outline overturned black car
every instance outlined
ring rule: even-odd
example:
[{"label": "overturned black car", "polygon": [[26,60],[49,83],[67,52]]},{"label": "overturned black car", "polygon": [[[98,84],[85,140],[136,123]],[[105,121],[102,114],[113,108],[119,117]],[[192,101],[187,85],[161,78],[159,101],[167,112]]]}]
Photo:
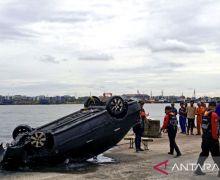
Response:
[{"label": "overturned black car", "polygon": [[34,129],[27,125],[20,125],[14,129],[12,135],[14,140],[4,148],[0,144],[0,167],[6,169],[15,169],[19,167],[31,166],[37,164],[42,164],[46,163],[48,164],[61,163],[70,158],[70,159],[78,161],[89,159],[102,153],[116,145],[126,134],[139,118],[139,113],[140,107],[136,100],[125,100],[118,96],[114,96],[109,99],[107,103],[103,103],[98,98],[93,96],[84,104],[85,108],[57,120]]}]

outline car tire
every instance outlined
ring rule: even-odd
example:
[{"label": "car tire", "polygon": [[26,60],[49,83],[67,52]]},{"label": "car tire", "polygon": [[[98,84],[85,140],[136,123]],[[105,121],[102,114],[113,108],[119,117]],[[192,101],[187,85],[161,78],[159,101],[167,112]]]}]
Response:
[{"label": "car tire", "polygon": [[119,96],[114,96],[110,98],[107,103],[106,108],[110,115],[117,118],[123,118],[127,113],[128,108],[126,102]]},{"label": "car tire", "polygon": [[37,131],[33,133],[30,138],[30,142],[32,146],[33,147],[38,149],[44,147],[45,147],[47,139],[46,135],[45,133],[40,131]]},{"label": "car tire", "polygon": [[88,98],[84,104],[84,107],[87,108],[91,106],[101,106],[102,104],[102,103],[99,98],[95,96],[92,96]]},{"label": "car tire", "polygon": [[12,135],[13,139],[17,139],[15,138],[20,134],[28,132],[31,132],[32,130],[32,128],[30,126],[26,125],[20,125],[16,127],[13,131]]}]

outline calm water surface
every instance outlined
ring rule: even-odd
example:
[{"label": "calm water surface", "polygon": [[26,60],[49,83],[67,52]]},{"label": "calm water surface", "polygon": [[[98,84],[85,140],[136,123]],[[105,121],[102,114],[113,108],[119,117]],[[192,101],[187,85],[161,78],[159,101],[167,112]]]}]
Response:
[{"label": "calm water surface", "polygon": [[0,142],[5,142],[11,139],[11,134],[13,130],[17,125],[22,124],[27,124],[34,128],[39,126],[57,119],[61,117],[69,114],[73,112],[78,110],[84,106],[82,105],[77,105],[73,104],[75,105],[12,105],[0,106]]},{"label": "calm water surface", "polygon": [[[4,105],[0,106],[0,142],[7,142],[11,140],[11,134],[14,128],[18,125],[23,124],[27,124],[34,128],[44,124],[55,120],[59,118],[74,112],[78,110],[84,106],[82,105],[70,104],[72,105],[8,105],[4,106]],[[150,118],[158,120],[163,121],[164,113],[164,107],[168,104],[145,104],[145,110],[150,113]],[[178,104],[177,106],[176,104],[177,108],[179,108]]]}]

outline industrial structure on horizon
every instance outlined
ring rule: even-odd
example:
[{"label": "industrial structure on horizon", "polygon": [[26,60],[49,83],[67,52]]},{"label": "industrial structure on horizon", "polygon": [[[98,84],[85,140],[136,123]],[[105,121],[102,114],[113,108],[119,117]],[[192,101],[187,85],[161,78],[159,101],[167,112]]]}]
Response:
[{"label": "industrial structure on horizon", "polygon": [[[85,102],[89,96],[85,96],[76,98],[75,96],[63,95],[65,96],[52,96],[54,97],[42,95],[31,97],[30,96],[18,95],[8,96],[10,95],[4,96],[0,96],[0,105],[19,105],[26,104],[24,105],[33,104],[81,104]],[[147,103],[168,103],[175,102],[173,103],[185,102],[189,102],[192,100],[196,101],[194,102],[200,102],[198,101],[205,102],[216,101],[220,101],[220,97],[211,97],[205,96],[196,98],[196,92],[194,89],[192,97],[185,97],[183,94],[179,96],[170,95],[168,96],[164,96],[164,92],[162,89],[161,94],[162,95],[157,96],[153,96],[152,90],[150,94],[150,95],[142,93],[140,93],[138,89],[137,93],[131,94],[122,94],[121,96],[126,99],[131,99],[142,100],[146,102]],[[105,100],[110,96],[114,95],[110,92],[106,93],[105,91],[102,96],[99,96],[100,99]]]}]

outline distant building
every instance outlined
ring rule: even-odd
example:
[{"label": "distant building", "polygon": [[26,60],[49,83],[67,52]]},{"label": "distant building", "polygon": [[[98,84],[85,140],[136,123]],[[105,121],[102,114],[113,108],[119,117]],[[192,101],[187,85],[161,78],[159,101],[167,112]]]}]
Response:
[{"label": "distant building", "polygon": [[122,97],[126,99],[133,99],[138,100],[142,100],[146,101],[150,99],[150,96],[146,94],[123,94]]}]

